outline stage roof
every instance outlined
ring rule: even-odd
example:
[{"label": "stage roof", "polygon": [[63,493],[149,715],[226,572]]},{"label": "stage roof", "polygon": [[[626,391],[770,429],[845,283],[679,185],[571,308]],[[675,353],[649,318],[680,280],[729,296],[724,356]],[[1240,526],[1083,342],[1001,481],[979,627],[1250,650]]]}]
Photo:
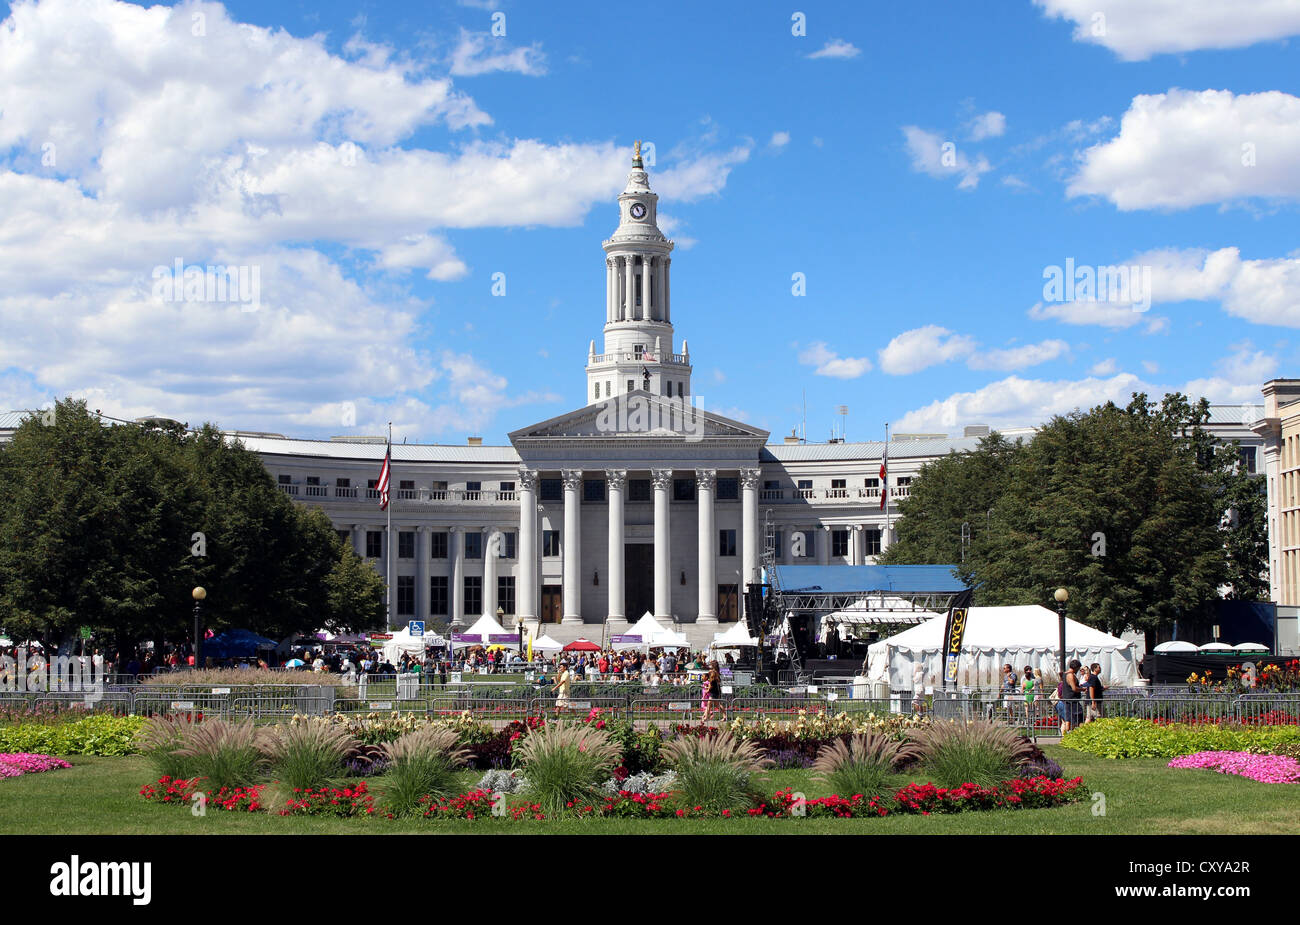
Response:
[{"label": "stage roof", "polygon": [[883,592],[902,594],[935,593],[954,593],[965,589],[965,584],[954,575],[955,565],[866,565],[860,566],[776,565],[777,577],[783,593],[820,592],[830,594],[865,594]]}]

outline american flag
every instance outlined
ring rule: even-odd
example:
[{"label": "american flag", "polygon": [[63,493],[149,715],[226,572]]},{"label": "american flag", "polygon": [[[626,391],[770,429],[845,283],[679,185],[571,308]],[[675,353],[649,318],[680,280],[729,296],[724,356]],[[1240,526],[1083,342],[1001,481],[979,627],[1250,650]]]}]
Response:
[{"label": "american flag", "polygon": [[376,489],[379,493],[380,509],[385,510],[389,503],[389,496],[391,469],[391,443],[387,448],[379,477],[376,483]]},{"label": "american flag", "polygon": [[884,448],[879,474],[881,484],[880,507],[882,511],[886,510],[888,493],[887,482],[887,442]]}]

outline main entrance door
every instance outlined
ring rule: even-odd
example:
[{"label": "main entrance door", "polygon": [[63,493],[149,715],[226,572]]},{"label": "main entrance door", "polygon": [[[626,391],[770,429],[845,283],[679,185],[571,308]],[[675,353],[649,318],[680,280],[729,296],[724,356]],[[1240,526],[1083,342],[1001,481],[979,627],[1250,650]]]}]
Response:
[{"label": "main entrance door", "polygon": [[653,613],[654,603],[654,545],[649,543],[624,543],[625,608],[624,614],[629,623],[635,623],[647,611]]},{"label": "main entrance door", "polygon": [[542,585],[540,622],[549,623],[560,623],[562,618],[562,586],[556,585]]}]

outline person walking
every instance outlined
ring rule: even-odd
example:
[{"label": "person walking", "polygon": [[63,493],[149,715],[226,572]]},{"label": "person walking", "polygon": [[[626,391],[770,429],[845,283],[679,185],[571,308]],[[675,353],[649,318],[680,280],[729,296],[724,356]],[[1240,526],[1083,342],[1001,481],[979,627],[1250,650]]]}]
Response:
[{"label": "person walking", "polygon": [[1024,697],[1026,725],[1030,730],[1033,730],[1035,693],[1037,682],[1033,671],[1028,665],[1023,668],[1023,679],[1021,688]]},{"label": "person walking", "polygon": [[556,708],[559,713],[568,709],[570,698],[570,689],[572,678],[567,661],[561,662],[556,682],[552,687],[552,693],[556,693]]},{"label": "person walking", "polygon": [[1101,668],[1100,664],[1094,663],[1089,667],[1086,685],[1087,691],[1087,700],[1086,721],[1090,722],[1102,717],[1102,701],[1105,689],[1100,677]]},{"label": "person walking", "polygon": [[[710,662],[707,673],[703,679],[701,700],[702,722],[707,722],[710,718],[714,699],[721,696],[721,676],[718,663],[714,660]],[[725,718],[725,711],[720,707],[720,712]]]},{"label": "person walking", "polygon": [[1061,720],[1060,729],[1063,736],[1081,724],[1083,716],[1082,689],[1079,683],[1078,672],[1082,666],[1080,660],[1072,659],[1068,664],[1068,669],[1059,687],[1059,700],[1057,704],[1057,713]]}]

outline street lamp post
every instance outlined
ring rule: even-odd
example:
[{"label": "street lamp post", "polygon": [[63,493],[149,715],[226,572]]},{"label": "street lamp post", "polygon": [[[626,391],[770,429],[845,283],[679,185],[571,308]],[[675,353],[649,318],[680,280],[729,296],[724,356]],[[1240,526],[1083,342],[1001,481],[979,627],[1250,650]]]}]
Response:
[{"label": "street lamp post", "polygon": [[1066,671],[1066,609],[1069,596],[1068,591],[1063,587],[1057,589],[1054,594],[1059,620],[1059,678],[1063,684]]},{"label": "street lamp post", "polygon": [[194,601],[194,646],[195,670],[202,669],[202,659],[201,650],[202,642],[201,627],[202,603],[206,596],[206,590],[201,586],[197,586],[192,591],[192,597]]}]

